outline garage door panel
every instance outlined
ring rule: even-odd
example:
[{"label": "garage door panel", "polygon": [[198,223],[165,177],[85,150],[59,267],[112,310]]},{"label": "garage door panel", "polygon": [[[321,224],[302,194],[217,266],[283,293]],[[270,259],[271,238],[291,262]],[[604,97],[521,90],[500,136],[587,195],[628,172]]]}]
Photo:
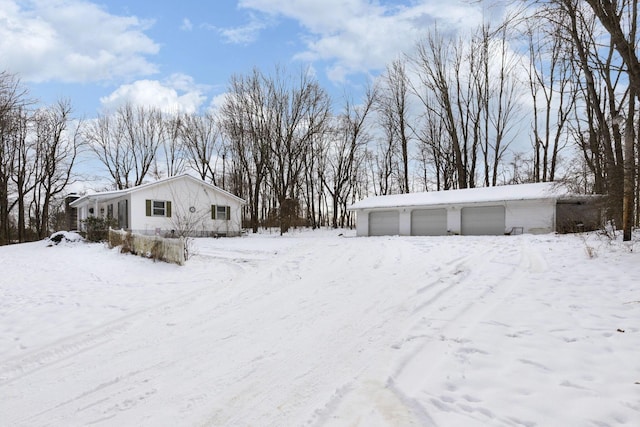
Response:
[{"label": "garage door panel", "polygon": [[463,235],[503,235],[505,231],[505,210],[504,206],[484,206],[480,207],[466,207],[461,210],[461,231]]},{"label": "garage door panel", "polygon": [[447,234],[447,214],[446,209],[419,209],[411,212],[411,235],[416,236],[438,236]]},{"label": "garage door panel", "polygon": [[369,236],[399,235],[399,211],[376,211],[374,212],[370,212],[369,217]]}]

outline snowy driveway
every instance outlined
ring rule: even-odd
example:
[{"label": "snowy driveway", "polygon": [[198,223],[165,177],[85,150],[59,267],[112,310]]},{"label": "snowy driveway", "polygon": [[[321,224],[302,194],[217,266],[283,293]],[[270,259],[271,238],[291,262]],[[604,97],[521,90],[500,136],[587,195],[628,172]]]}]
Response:
[{"label": "snowy driveway", "polygon": [[337,236],[337,232],[305,233],[284,237],[265,235],[234,239],[196,240],[193,257],[184,268],[121,255],[95,244],[47,248],[42,242],[0,249],[0,260],[5,270],[0,288],[0,420],[12,426],[134,425],[159,426],[352,426],[455,426],[640,425],[640,313],[640,266],[635,252],[596,239],[592,244],[598,256],[590,259],[579,236],[446,237],[440,238],[358,238]]}]

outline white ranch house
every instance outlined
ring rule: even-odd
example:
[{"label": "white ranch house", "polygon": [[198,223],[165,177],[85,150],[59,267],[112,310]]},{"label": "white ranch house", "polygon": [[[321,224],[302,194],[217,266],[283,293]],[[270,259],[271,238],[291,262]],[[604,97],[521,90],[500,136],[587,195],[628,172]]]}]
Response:
[{"label": "white ranch house", "polygon": [[[527,184],[392,195],[371,197],[354,204],[348,209],[357,213],[357,236],[403,235],[410,236],[431,236],[452,234],[467,235],[495,235],[528,233],[537,234],[555,232],[560,221],[568,221],[582,226],[582,220],[577,216],[584,216],[589,223],[598,222],[598,212],[585,197],[571,197],[563,186],[553,183],[535,183]],[[590,205],[590,212],[573,206]],[[558,209],[562,205],[568,206],[572,209]],[[568,212],[569,217],[565,218],[563,212]]]},{"label": "white ranch house", "polygon": [[77,210],[77,230],[85,230],[84,220],[90,216],[109,217],[116,219],[119,228],[141,234],[169,236],[174,235],[207,236],[236,236],[241,234],[242,206],[247,203],[242,199],[218,187],[194,177],[185,174],[123,190],[88,194],[70,202],[69,206]]}]

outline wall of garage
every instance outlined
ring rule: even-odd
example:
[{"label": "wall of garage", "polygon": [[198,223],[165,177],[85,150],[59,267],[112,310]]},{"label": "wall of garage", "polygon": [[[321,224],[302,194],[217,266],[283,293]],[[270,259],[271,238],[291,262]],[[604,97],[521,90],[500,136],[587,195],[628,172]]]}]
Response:
[{"label": "wall of garage", "polygon": [[[471,235],[530,234],[541,234],[555,232],[556,199],[542,199],[540,200],[531,200],[509,201],[497,203],[479,203],[442,206],[416,206],[357,210],[356,231],[358,236],[380,235],[425,236],[454,234]],[[397,225],[391,222],[397,220]]]},{"label": "wall of garage", "polygon": [[506,203],[506,227],[508,231],[516,227],[523,227],[523,232],[529,234],[543,234],[555,232],[556,214],[556,200],[539,200],[537,201],[517,201]]}]

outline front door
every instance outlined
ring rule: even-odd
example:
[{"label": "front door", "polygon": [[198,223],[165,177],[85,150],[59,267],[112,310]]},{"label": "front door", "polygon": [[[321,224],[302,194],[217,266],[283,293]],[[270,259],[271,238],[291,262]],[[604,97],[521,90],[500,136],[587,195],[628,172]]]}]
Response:
[{"label": "front door", "polygon": [[118,227],[125,230],[129,228],[128,219],[128,200],[125,199],[118,202]]}]

